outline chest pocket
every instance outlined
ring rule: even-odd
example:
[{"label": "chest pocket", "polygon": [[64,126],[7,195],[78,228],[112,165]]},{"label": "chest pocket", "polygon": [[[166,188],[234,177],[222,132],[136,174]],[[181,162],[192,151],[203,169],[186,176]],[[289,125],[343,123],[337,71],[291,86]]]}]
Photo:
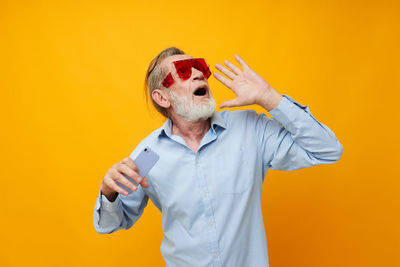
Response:
[{"label": "chest pocket", "polygon": [[212,177],[213,181],[209,181],[215,184],[218,191],[224,194],[242,194],[249,190],[254,183],[254,165],[250,163],[255,161],[251,161],[252,155],[248,155],[248,149],[243,145],[235,147],[231,147],[229,150],[217,157],[217,159],[214,165],[211,169],[213,178]]}]

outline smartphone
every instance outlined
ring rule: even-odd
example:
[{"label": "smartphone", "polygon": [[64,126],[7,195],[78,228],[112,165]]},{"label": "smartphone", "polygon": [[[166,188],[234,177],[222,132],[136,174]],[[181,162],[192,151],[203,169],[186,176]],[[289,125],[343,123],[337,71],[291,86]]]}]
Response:
[{"label": "smartphone", "polygon": [[[144,147],[134,161],[137,166],[139,170],[139,174],[141,177],[145,177],[159,159],[159,155],[157,154],[152,150],[148,147]],[[119,186],[128,191],[129,195],[133,191],[125,186],[117,182],[118,186]],[[127,175],[123,174],[128,180],[138,186],[138,183],[137,183]]]}]

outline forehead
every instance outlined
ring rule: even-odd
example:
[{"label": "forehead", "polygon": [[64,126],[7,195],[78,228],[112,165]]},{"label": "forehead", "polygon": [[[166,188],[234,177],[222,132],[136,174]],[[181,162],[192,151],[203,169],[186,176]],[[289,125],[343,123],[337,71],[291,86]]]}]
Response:
[{"label": "forehead", "polygon": [[193,57],[189,55],[185,55],[181,54],[179,55],[173,55],[166,58],[161,62],[160,67],[164,69],[168,72],[170,72],[173,68],[173,62],[176,61],[181,60],[194,58]]}]

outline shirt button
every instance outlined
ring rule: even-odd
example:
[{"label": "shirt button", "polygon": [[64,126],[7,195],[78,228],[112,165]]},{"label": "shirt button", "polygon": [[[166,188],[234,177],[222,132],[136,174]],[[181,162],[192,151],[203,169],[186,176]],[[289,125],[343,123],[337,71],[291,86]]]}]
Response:
[{"label": "shirt button", "polygon": [[211,222],[209,223],[210,227],[213,227],[214,224]]},{"label": "shirt button", "polygon": [[219,254],[218,253],[214,253],[214,258],[218,258]]}]

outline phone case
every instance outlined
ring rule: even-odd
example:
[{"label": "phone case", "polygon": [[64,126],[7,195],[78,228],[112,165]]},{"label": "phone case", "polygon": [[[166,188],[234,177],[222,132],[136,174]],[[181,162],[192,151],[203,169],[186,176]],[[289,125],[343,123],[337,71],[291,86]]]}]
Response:
[{"label": "phone case", "polygon": [[[144,147],[134,161],[137,166],[139,170],[139,174],[141,177],[145,177],[159,159],[159,155],[157,154],[148,147]],[[133,191],[125,186],[117,182],[118,185],[124,189],[128,191],[129,195]],[[138,186],[138,184],[128,176],[124,174],[123,174],[126,178],[137,186]]]}]

